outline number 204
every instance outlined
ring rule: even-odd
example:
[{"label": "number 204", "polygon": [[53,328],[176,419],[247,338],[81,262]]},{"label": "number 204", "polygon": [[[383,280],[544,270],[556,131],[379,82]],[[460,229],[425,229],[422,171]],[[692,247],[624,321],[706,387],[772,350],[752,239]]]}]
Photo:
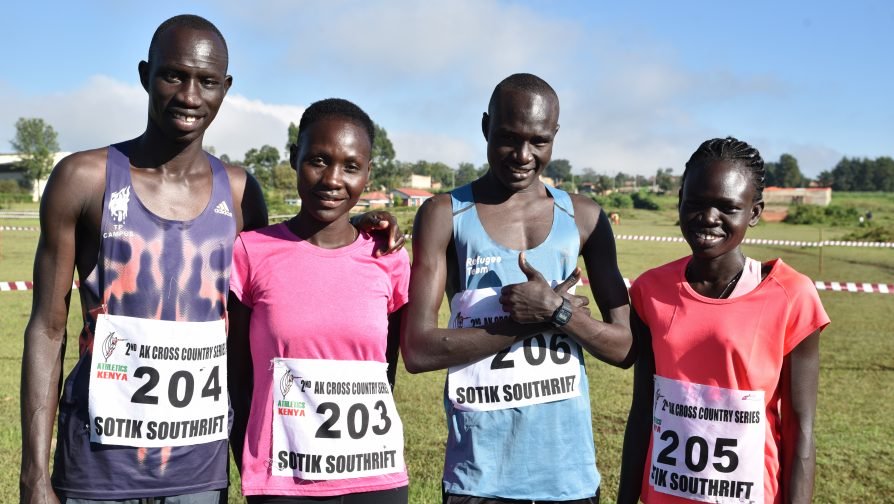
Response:
[{"label": "number 204", "polygon": [[[693,436],[686,439],[683,453],[685,466],[692,471],[699,472],[705,469],[709,461],[709,442],[700,436]],[[711,463],[714,469],[722,473],[730,473],[736,470],[739,464],[738,454],[733,450],[737,445],[737,440],[729,438],[717,438],[714,447],[713,456],[717,461]],[[680,445],[680,437],[675,431],[666,430],[661,433],[660,441],[670,441],[660,452],[657,458],[657,463],[673,466],[677,466],[677,459],[674,453]]]},{"label": "number 204", "polygon": [[[188,405],[193,397],[195,385],[193,375],[186,371],[180,370],[173,373],[170,377],[167,389],[169,403],[176,408],[182,408]],[[159,404],[159,396],[150,394],[160,381],[160,373],[154,368],[147,366],[140,366],[134,372],[134,378],[148,377],[148,381],[136,390],[132,396],[131,402],[139,404]],[[214,397],[213,401],[218,401],[222,393],[219,376],[219,366],[214,366],[200,394],[201,397]],[[179,392],[182,384],[182,398]]]}]

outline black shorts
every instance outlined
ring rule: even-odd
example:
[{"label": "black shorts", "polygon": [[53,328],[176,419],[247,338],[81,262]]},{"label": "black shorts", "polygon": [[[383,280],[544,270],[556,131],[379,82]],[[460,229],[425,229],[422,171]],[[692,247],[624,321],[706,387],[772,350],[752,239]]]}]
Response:
[{"label": "black shorts", "polygon": [[125,499],[103,500],[80,499],[76,498],[60,498],[61,504],[225,504],[227,501],[227,489],[216,490],[175,496],[148,498]]},{"label": "black shorts", "polygon": [[443,504],[541,504],[553,503],[572,504],[598,504],[600,491],[597,489],[595,495],[592,497],[582,499],[561,501],[543,500],[538,501],[526,500],[520,500],[493,498],[489,498],[461,495],[443,493]]},{"label": "black shorts", "polygon": [[340,496],[322,497],[290,496],[270,496],[258,495],[246,497],[248,504],[408,504],[408,486],[398,488],[378,491],[348,494]]}]

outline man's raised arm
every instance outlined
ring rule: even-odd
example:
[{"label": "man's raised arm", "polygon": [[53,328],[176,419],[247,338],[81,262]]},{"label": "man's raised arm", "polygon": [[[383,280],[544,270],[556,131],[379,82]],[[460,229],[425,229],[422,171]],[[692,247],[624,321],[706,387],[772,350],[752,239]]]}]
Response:
[{"label": "man's raised arm", "polygon": [[413,227],[413,261],[409,291],[409,301],[403,318],[401,350],[407,371],[414,373],[446,368],[450,366],[470,363],[504,349],[519,339],[523,339],[548,328],[545,324],[520,324],[507,319],[484,327],[457,329],[438,329],[438,314],[444,295],[448,272],[448,247],[452,247],[452,212],[450,194],[442,194],[428,200],[419,208]]}]

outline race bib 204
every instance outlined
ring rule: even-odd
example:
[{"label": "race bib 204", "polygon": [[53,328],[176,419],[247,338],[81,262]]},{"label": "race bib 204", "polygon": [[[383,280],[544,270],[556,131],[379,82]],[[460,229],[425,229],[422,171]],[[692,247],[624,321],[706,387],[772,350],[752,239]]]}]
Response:
[{"label": "race bib 204", "polygon": [[[466,365],[449,367],[447,381],[448,397],[456,409],[468,411],[488,411],[534,405],[572,398],[580,395],[581,365],[581,348],[572,339],[557,331],[548,331],[512,345],[496,354]],[[499,292],[493,288],[462,291],[451,300],[451,328],[475,327],[489,324],[508,317],[499,302]]]},{"label": "race bib 204", "polygon": [[91,364],[89,394],[89,425],[91,441],[95,443],[140,447],[184,446],[226,439],[228,407],[226,372],[226,337],[224,320],[205,322],[189,322],[157,320],[102,314],[97,319]]},{"label": "race bib 204", "polygon": [[764,449],[766,425],[764,395],[763,391],[735,390],[674,380],[655,375],[654,387],[652,454],[649,482],[656,491],[698,501],[727,504],[749,503],[760,504],[764,503]]},{"label": "race bib 204", "polygon": [[375,476],[404,471],[403,430],[387,379],[387,364],[373,361],[348,361],[275,358],[273,364],[272,475],[311,480],[331,480]]}]

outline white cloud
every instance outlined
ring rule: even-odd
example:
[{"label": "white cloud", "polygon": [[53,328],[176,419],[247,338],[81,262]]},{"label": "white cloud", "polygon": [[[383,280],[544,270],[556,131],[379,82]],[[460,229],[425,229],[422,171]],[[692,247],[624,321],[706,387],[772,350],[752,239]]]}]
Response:
[{"label": "white cloud", "polygon": [[[89,149],[133,138],[144,130],[147,118],[147,96],[141,86],[122,83],[105,76],[94,76],[77,89],[45,95],[29,95],[0,85],[0,134],[10,139],[14,136],[14,124],[18,117],[42,117],[58,132],[61,149],[71,151]],[[271,104],[249,99],[237,94],[229,94],[216,119],[206,134],[205,145],[214,147],[218,155],[227,154],[234,159],[240,159],[248,149],[266,144],[283,149],[287,140],[288,122],[298,122],[304,107],[292,105]]]},{"label": "white cloud", "polygon": [[835,166],[845,155],[845,154],[835,149],[824,146],[814,144],[796,143],[790,143],[769,150],[770,156],[764,155],[765,161],[778,161],[780,155],[786,153],[790,154],[798,160],[798,164],[801,171],[804,175],[811,178],[815,178],[823,171],[831,171]]},{"label": "white cloud", "polygon": [[[769,109],[794,91],[772,74],[726,66],[723,61],[687,65],[672,40],[654,39],[649,32],[552,15],[547,4],[513,4],[496,0],[460,0],[448,2],[422,2],[337,0],[312,3],[280,0],[249,3],[225,0],[220,4],[239,25],[223,26],[234,60],[239,52],[240,65],[264,79],[236,75],[237,82],[254,86],[229,95],[206,137],[206,145],[239,160],[249,148],[269,144],[283,150],[288,123],[298,121],[303,107],[289,103],[340,95],[357,101],[388,131],[401,161],[441,161],[453,166],[462,161],[485,162],[485,147],[478,124],[493,85],[511,72],[528,71],[545,77],[558,91],[562,107],[560,131],[553,156],[569,159],[577,171],[588,166],[600,172],[654,174],[658,167],[673,167],[679,174],[686,159],[702,140],[729,132],[736,118],[715,110],[730,110],[730,103],[748,102],[752,110]],[[77,90],[35,97],[0,86],[0,139],[12,137],[12,126],[18,116],[42,116],[57,128],[64,149],[73,150],[99,146],[138,135],[146,124],[146,96],[140,86],[95,76]],[[807,171],[838,154],[804,146],[800,151],[790,147]],[[764,150],[774,147],[745,129],[743,133]],[[271,95],[286,103],[269,103]]]},{"label": "white cloud", "polygon": [[290,122],[298,123],[305,107],[290,105],[270,104],[255,100],[248,99],[240,95],[229,94],[213,124],[206,133],[205,144],[214,147],[218,155],[227,154],[234,160],[241,160],[247,150],[269,144],[283,152],[287,141],[288,126]]},{"label": "white cloud", "polygon": [[406,162],[414,162],[420,160],[432,162],[442,162],[453,168],[457,167],[459,163],[468,162],[478,165],[486,158],[484,138],[483,137],[478,145],[473,145],[464,139],[441,134],[432,134],[413,132],[398,131],[387,133],[394,146],[397,159]]}]

